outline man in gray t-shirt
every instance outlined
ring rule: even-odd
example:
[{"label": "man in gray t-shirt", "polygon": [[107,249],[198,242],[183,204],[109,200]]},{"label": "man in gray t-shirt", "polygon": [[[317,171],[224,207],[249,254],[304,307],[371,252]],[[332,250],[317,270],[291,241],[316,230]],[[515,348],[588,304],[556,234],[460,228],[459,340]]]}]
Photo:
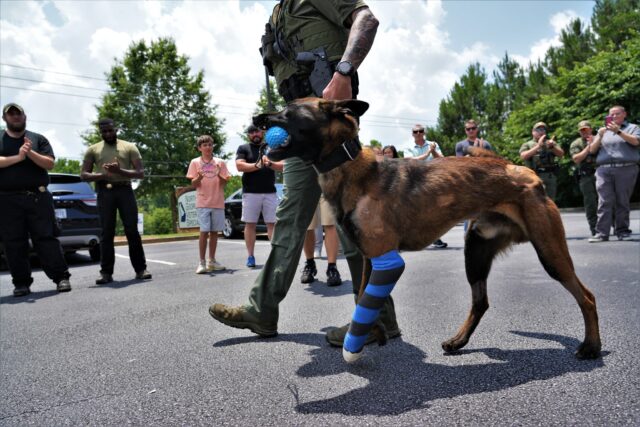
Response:
[{"label": "man in gray t-shirt", "polygon": [[628,123],[626,119],[626,112],[623,106],[612,106],[605,121],[605,127],[600,128],[590,148],[590,154],[597,154],[596,161],[596,187],[599,199],[598,207],[596,229],[597,234],[588,241],[594,243],[608,240],[614,212],[615,212],[615,232],[619,240],[631,240],[631,231],[629,224],[630,200],[638,174],[640,157],[640,129],[637,125]]}]

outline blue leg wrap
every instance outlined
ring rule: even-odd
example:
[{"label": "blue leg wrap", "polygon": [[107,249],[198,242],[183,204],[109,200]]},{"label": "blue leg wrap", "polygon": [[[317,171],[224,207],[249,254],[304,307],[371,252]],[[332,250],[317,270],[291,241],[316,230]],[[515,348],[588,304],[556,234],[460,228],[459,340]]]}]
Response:
[{"label": "blue leg wrap", "polygon": [[372,271],[370,280],[365,289],[364,293],[360,299],[355,309],[350,327],[345,337],[343,348],[343,353],[346,360],[347,354],[345,351],[352,354],[361,352],[364,346],[367,337],[373,326],[386,299],[390,294],[401,275],[404,269],[405,264],[398,252],[394,250],[387,253],[379,257],[372,258]]}]

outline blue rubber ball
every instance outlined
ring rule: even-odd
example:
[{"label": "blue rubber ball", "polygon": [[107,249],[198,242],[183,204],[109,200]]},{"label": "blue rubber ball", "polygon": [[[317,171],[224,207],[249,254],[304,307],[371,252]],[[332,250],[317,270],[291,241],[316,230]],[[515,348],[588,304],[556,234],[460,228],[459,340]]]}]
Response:
[{"label": "blue rubber ball", "polygon": [[275,148],[283,144],[286,140],[289,135],[287,131],[283,128],[276,126],[269,128],[266,132],[265,136],[265,140],[267,144],[270,148]]}]

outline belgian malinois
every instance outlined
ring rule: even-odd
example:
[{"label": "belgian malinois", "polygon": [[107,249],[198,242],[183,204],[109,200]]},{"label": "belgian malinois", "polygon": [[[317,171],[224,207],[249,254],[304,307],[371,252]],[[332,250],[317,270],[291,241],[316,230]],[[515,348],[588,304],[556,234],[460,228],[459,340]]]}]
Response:
[{"label": "belgian malinois", "polygon": [[[377,162],[371,149],[360,150],[357,142],[358,119],[368,108],[368,103],[359,100],[329,101],[316,98],[307,98],[292,102],[282,112],[254,116],[254,124],[264,128],[276,126],[284,128],[290,134],[284,144],[271,149],[268,156],[274,160],[298,157],[313,164],[319,171],[319,183],[325,197],[335,210],[337,221],[368,260],[399,250],[421,250],[462,220],[471,219],[465,238],[465,266],[472,293],[472,304],[469,314],[454,336],[441,344],[445,352],[453,352],[465,346],[489,306],[487,294],[487,279],[494,257],[516,243],[531,241],[546,272],[565,287],[575,298],[582,312],[585,324],[585,338],[575,354],[580,359],[599,358],[601,347],[595,297],[577,277],[567,246],[560,214],[554,202],[546,196],[542,182],[531,169],[516,165],[478,149],[470,150],[479,157],[446,157],[429,162],[407,159],[396,159]],[[360,297],[371,270],[366,267]],[[377,330],[378,342],[384,344],[384,332]],[[334,160],[342,156],[344,162]],[[353,150],[355,140],[358,148]]]}]

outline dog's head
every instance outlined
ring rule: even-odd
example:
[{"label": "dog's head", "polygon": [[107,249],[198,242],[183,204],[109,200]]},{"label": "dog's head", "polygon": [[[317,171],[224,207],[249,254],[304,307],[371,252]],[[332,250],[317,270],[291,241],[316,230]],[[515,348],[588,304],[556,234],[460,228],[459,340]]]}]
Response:
[{"label": "dog's head", "polygon": [[266,129],[275,126],[283,127],[290,135],[284,143],[270,150],[268,155],[270,159],[277,161],[293,157],[298,157],[306,161],[316,162],[320,161],[345,141],[356,138],[358,133],[358,118],[365,113],[369,106],[366,102],[355,100],[329,101],[319,98],[302,98],[289,103],[285,109],[277,113],[261,114],[253,118],[254,125]]}]

